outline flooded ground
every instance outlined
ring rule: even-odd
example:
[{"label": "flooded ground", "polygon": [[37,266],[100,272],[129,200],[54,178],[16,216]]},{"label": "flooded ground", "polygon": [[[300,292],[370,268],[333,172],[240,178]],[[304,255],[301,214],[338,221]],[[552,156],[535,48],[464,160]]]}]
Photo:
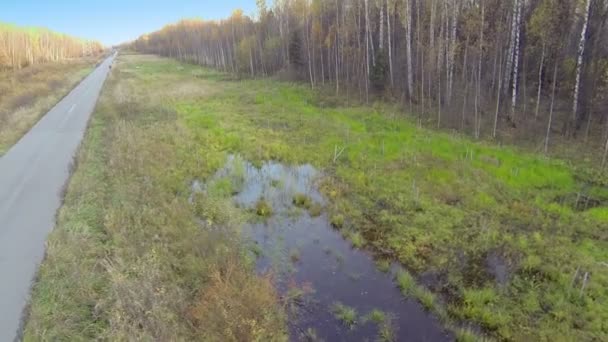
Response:
[{"label": "flooded ground", "polygon": [[[288,305],[291,340],[358,341],[390,340],[401,341],[445,341],[453,339],[441,326],[437,319],[423,309],[419,303],[402,295],[394,282],[396,265],[386,272],[379,271],[371,255],[363,250],[354,248],[338,231],[332,228],[324,210],[310,210],[326,205],[325,200],[315,185],[319,178],[319,173],[311,165],[287,166],[269,161],[259,168],[232,155],[223,169],[219,171],[211,182],[220,182],[227,179],[236,185],[234,199],[238,206],[257,212],[262,216],[246,225],[245,233],[253,245],[252,249],[258,257],[256,266],[259,273],[273,273],[276,286]],[[200,183],[194,183],[199,191],[204,191]],[[305,199],[307,211],[298,199]]]}]

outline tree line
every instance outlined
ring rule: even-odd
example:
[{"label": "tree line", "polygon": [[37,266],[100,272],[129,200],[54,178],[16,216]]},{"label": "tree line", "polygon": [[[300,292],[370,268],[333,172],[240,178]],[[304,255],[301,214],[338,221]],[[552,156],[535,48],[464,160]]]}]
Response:
[{"label": "tree line", "polygon": [[103,51],[103,47],[99,42],[75,38],[64,34],[56,33],[47,29],[35,28],[23,28],[12,25],[0,23],[0,69],[19,69],[30,65],[51,62],[55,62],[71,58],[75,58],[97,54]]},{"label": "tree line", "polygon": [[306,81],[314,88],[331,87],[338,94],[370,100],[379,95],[397,98],[423,121],[468,132],[476,137],[520,134],[538,140],[540,149],[548,150],[552,136],[593,139],[608,151],[608,38],[606,24],[608,16],[608,0],[276,0],[269,8],[265,0],[257,0],[258,12],[255,16],[247,16],[237,9],[229,18],[219,21],[185,20],[165,27],[159,31],[141,36],[132,45],[139,51],[163,55],[241,75],[260,76],[289,73]]}]

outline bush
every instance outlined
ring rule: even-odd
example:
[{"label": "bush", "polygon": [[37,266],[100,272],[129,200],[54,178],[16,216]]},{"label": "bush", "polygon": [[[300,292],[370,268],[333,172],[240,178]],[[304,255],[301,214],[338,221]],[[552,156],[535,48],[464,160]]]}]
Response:
[{"label": "bush", "polygon": [[268,217],[272,216],[273,212],[271,205],[263,198],[261,198],[261,199],[257,201],[255,207],[255,211],[258,216],[264,217]]},{"label": "bush", "polygon": [[345,220],[343,215],[339,214],[336,214],[332,216],[330,220],[331,225],[336,228],[342,228],[344,225]]}]

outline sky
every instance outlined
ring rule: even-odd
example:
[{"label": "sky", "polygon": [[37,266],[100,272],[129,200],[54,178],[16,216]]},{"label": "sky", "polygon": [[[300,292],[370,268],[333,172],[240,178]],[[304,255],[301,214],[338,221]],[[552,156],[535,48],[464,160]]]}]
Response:
[{"label": "sky", "polygon": [[172,23],[184,18],[221,19],[230,16],[233,10],[239,8],[243,10],[245,14],[253,15],[256,10],[255,0],[119,0],[0,0],[0,22],[15,24],[21,26],[29,26],[44,27],[54,31],[68,34],[77,37],[97,40],[107,46],[134,40],[142,34],[158,30],[167,24]]}]

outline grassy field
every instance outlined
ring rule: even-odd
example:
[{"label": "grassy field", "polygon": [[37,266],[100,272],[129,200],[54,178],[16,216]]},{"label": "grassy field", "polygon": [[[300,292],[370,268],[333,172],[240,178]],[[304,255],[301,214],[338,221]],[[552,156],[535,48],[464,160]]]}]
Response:
[{"label": "grassy field", "polygon": [[[120,58],[103,91],[78,158],[55,229],[49,238],[46,258],[41,266],[33,292],[25,334],[25,341],[52,340],[72,341],[103,340],[148,340],[171,341],[193,340],[216,341],[285,341],[285,324],[283,312],[269,278],[256,276],[252,269],[252,260],[240,240],[238,232],[242,218],[228,199],[197,197],[194,205],[189,204],[190,181],[196,177],[204,178],[216,169],[198,152],[207,148],[197,142],[179,118],[174,108],[177,93],[185,101],[209,97],[211,93],[202,82],[190,77],[192,69],[181,69],[175,64],[153,58],[128,56]],[[178,92],[181,83],[191,78],[192,92]],[[203,230],[197,222],[197,217],[218,229]],[[171,68],[176,73],[163,73]],[[162,68],[151,73],[150,68]]]},{"label": "grassy field", "polygon": [[0,71],[0,156],[4,153],[15,143],[49,110],[63,97],[74,88],[76,84],[91,72],[98,59],[93,57],[60,63],[51,63],[35,65],[19,70]]},{"label": "grassy field", "polygon": [[[190,181],[207,178],[225,162],[228,153],[239,153],[256,164],[269,159],[296,164],[311,163],[325,173],[322,190],[330,200],[331,221],[360,246],[373,250],[379,256],[379,268],[389,259],[398,260],[411,271],[400,275],[395,284],[447,322],[470,326],[471,331],[501,340],[608,340],[608,180],[605,174],[561,160],[544,158],[513,147],[473,141],[465,137],[421,128],[391,104],[345,106],[342,99],[314,93],[304,86],[268,80],[233,81],[226,75],[166,59],[121,55],[96,111],[54,232],[36,285],[26,335],[28,339],[136,338],[169,340],[178,338],[268,340],[284,338],[284,315],[267,277],[255,277],[237,232],[243,214],[224,196],[198,198],[194,206],[188,204]],[[222,230],[199,230],[195,217]],[[476,338],[465,330],[457,335],[463,340]]]}]

